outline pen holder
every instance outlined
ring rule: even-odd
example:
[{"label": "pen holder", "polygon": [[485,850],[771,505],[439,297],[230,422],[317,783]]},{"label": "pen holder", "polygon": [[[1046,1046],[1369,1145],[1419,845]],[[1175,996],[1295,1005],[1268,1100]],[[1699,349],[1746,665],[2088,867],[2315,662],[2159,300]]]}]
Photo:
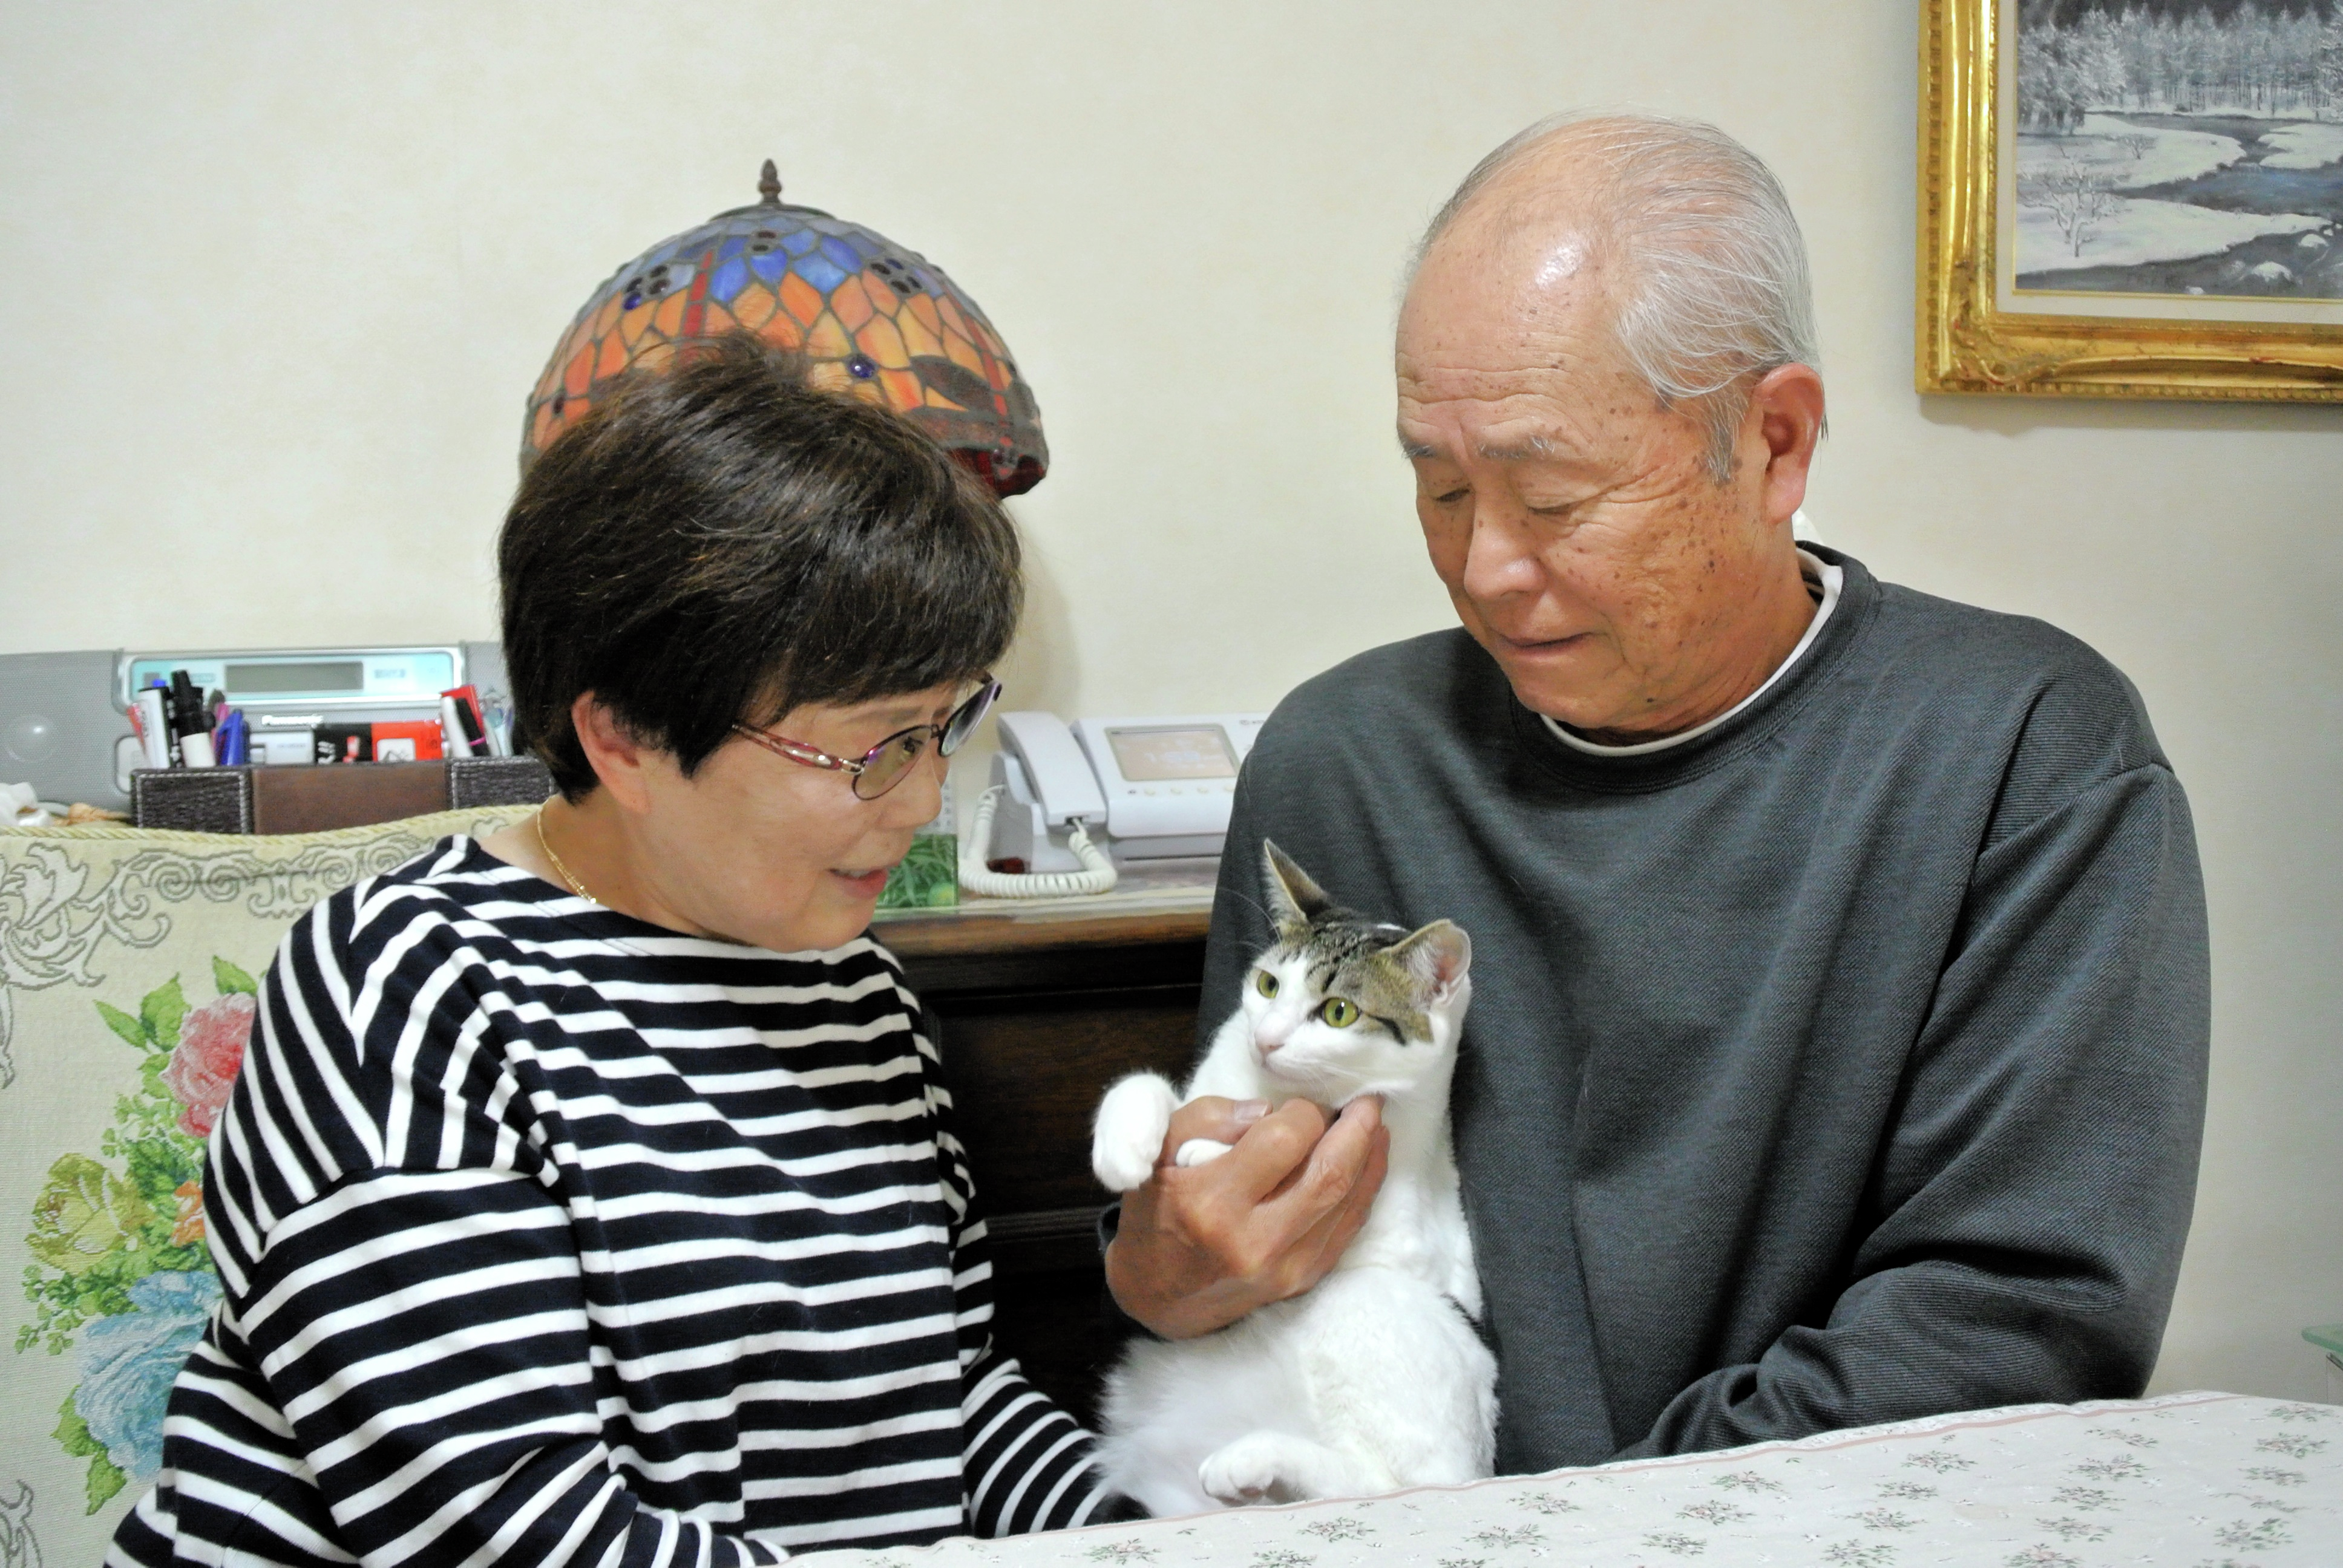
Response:
[{"label": "pen holder", "polygon": [[133,770],[131,793],[133,821],[139,828],[233,834],[291,833],[363,826],[443,810],[540,802],[553,792],[549,771],[534,757],[453,759],[440,761]]}]

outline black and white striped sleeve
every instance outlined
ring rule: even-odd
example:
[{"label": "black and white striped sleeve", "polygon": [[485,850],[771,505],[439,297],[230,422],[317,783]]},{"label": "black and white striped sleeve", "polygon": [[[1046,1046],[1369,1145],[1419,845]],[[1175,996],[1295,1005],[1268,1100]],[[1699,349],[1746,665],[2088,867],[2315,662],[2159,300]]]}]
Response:
[{"label": "black and white striped sleeve", "polygon": [[[938,1085],[930,1093],[937,1116],[939,1163],[957,1221],[954,1235],[956,1312],[962,1365],[963,1480],[969,1524],[974,1534],[993,1537],[1055,1530],[1135,1516],[1132,1504],[1111,1492],[1092,1460],[1096,1439],[1025,1378],[1016,1360],[998,1356],[992,1344],[993,1278],[986,1225],[977,1203],[965,1151],[953,1131],[950,1091]],[[932,1058],[936,1021],[930,1014],[922,1020],[921,1050]]]}]

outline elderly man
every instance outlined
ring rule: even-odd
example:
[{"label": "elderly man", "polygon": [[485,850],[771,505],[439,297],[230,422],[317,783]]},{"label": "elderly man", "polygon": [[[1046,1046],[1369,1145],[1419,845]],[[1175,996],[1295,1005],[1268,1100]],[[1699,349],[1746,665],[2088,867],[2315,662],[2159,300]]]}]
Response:
[{"label": "elderly man", "polygon": [[[1263,730],[1241,782],[1208,957],[1202,1025],[1219,1020],[1267,930],[1254,896],[1267,835],[1351,905],[1406,925],[1453,917],[1475,940],[1475,992],[1454,1092],[1455,1142],[1500,1372],[1499,1469],[1514,1472],[1741,1443],[1951,1410],[2137,1393],[2153,1364],[2187,1227],[2200,1129],[2208,1020],[2206,916],[2187,802],[2130,685],[2089,648],[2047,626],[1885,585],[1842,552],[1796,545],[1790,528],[1825,421],[1803,243],[1780,187],[1755,157],[1709,126],[1615,116],[1546,122],[1498,149],[1466,180],[1427,234],[1397,328],[1399,427],[1429,555],[1463,625],[1353,658],[1296,690]],[[1165,1168],[1125,1202],[1108,1276],[1125,1310],[1161,1334],[1201,1333],[1312,1282],[1339,1253],[1382,1175],[1376,1111],[1198,1103],[1171,1135],[1238,1138],[1232,1156],[1192,1170]]]}]

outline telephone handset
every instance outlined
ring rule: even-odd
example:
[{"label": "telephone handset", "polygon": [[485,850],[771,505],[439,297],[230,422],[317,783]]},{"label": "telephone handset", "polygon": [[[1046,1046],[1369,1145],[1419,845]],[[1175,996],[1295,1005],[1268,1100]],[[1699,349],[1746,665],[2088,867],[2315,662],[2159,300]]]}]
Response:
[{"label": "telephone handset", "polygon": [[1001,753],[1022,767],[1026,782],[1050,823],[1061,824],[1077,820],[1105,821],[1108,809],[1095,770],[1071,729],[1052,714],[1038,710],[1001,713],[998,721]]},{"label": "telephone handset", "polygon": [[[1028,710],[998,715],[1000,750],[960,850],[960,885],[981,896],[1025,897],[1101,893],[1117,885],[1117,861],[1220,854],[1225,838],[1236,777],[1266,714],[1228,714],[1158,718],[1078,719],[1071,727],[1050,713]],[[1023,861],[1024,872],[990,870],[988,861]]]}]

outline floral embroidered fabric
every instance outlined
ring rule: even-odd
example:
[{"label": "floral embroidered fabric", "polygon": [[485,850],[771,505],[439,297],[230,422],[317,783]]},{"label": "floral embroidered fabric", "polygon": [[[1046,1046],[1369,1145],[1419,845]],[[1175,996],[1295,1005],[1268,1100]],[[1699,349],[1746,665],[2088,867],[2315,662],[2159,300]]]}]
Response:
[{"label": "floral embroidered fabric", "polygon": [[160,1469],[164,1411],[171,1385],[221,1295],[209,1254],[202,1191],[204,1147],[238,1070],[255,1015],[256,980],[284,931],[308,905],[361,877],[389,870],[447,832],[493,831],[528,809],[503,806],[318,834],[244,837],[96,827],[0,830],[0,1269],[15,1305],[0,1316],[0,1408],[13,1417],[15,1442],[0,1453],[0,1568],[97,1563],[123,1513]]},{"label": "floral embroidered fabric", "polygon": [[1000,1541],[957,1539],[920,1550],[817,1553],[802,1560],[827,1568],[1041,1568],[1046,1565],[1212,1563],[1229,1568],[1488,1567],[1699,1563],[1701,1568],[1791,1563],[1825,1568],[2098,1568],[2099,1564],[2149,1563],[2174,1568],[2332,1568],[2343,1536],[2343,1407],[2195,1392],[2145,1401],[2021,1406],[1873,1427],[1711,1453],[1515,1477],[1359,1501],[1260,1508]]}]

